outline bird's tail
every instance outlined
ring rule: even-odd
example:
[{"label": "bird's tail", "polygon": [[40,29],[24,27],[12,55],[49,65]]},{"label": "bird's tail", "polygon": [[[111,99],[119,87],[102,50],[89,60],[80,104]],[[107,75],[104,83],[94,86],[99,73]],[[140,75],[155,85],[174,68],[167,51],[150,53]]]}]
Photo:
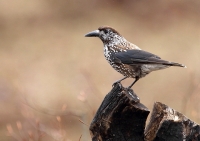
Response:
[{"label": "bird's tail", "polygon": [[171,66],[175,66],[187,68],[185,65],[177,63],[172,62],[171,61],[169,65]]}]

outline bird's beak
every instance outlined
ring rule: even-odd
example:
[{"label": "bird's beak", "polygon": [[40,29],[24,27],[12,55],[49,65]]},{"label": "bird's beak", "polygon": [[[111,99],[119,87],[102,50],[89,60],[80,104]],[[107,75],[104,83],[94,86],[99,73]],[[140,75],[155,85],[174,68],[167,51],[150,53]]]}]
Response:
[{"label": "bird's beak", "polygon": [[99,37],[99,30],[95,30],[91,32],[90,32],[85,35],[85,37]]}]

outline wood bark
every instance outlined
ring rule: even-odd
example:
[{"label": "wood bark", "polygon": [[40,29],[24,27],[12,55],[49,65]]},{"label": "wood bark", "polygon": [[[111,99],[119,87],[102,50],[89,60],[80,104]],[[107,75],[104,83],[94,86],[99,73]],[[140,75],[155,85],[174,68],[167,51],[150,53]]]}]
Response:
[{"label": "wood bark", "polygon": [[115,84],[111,91],[107,94],[99,108],[90,126],[90,133],[93,141],[200,141],[200,126],[186,117],[182,114],[178,112],[164,104],[157,102],[155,103],[150,119],[150,121],[145,130],[145,126],[146,120],[150,112],[140,101],[139,97],[135,94],[133,90],[125,88],[119,83]]},{"label": "wood bark", "polygon": [[154,103],[154,107],[151,115],[150,122],[147,126],[146,130],[145,131],[145,140],[148,141],[200,141],[200,126],[196,123],[192,121],[182,114],[171,108],[166,105],[159,102]]},{"label": "wood bark", "polygon": [[149,113],[149,110],[142,104],[141,104],[139,99],[135,93],[130,89],[123,88],[121,84],[116,84],[110,92],[106,96],[98,110],[90,126],[91,135],[93,141],[139,141],[144,140],[144,132],[146,119]]}]

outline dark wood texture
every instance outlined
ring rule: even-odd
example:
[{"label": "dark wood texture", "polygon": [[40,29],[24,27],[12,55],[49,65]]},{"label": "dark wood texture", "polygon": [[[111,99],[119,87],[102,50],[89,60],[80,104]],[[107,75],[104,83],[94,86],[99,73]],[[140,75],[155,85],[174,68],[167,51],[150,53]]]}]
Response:
[{"label": "dark wood texture", "polygon": [[145,131],[145,140],[148,141],[200,141],[200,126],[189,119],[182,114],[169,107],[166,105],[159,102],[154,103],[154,107],[151,116],[150,122],[147,127]]},{"label": "dark wood texture", "polygon": [[106,96],[98,110],[90,126],[91,135],[93,141],[140,141],[144,140],[144,134],[145,124],[149,111],[143,104],[141,104],[139,99],[135,93],[130,89],[123,88],[121,84],[117,83],[113,88]]},{"label": "dark wood texture", "polygon": [[134,93],[132,89],[125,88],[120,84],[118,83],[114,85],[111,91],[107,94],[97,112],[90,126],[90,130],[92,141],[200,141],[200,126],[186,117],[182,114],[178,112],[164,104],[157,102],[154,105],[149,124],[147,126],[145,130],[145,125],[146,121],[149,111],[144,105],[140,103],[138,96]]}]

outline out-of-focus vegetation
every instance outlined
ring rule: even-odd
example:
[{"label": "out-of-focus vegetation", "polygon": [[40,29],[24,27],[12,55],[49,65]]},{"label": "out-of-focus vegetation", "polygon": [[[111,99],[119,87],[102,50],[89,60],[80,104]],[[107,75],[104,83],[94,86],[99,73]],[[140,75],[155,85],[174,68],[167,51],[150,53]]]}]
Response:
[{"label": "out-of-focus vegetation", "polygon": [[[49,0],[16,0],[1,0],[0,5],[0,106],[1,117],[0,122],[0,140],[20,140],[49,141],[53,140],[78,141],[79,139],[83,141],[90,140],[88,127],[96,111],[102,100],[112,87],[112,83],[122,77],[122,75],[113,70],[103,57],[103,47],[101,41],[96,38],[85,38],[84,34],[90,31],[94,30],[103,25],[108,25],[113,27],[129,40],[145,50],[158,55],[164,59],[185,64],[187,69],[173,67],[165,70],[154,72],[139,81],[133,88],[140,98],[142,103],[150,109],[155,101],[160,101],[181,112],[200,124],[200,93],[200,7],[200,1],[196,0],[172,0],[158,1],[114,0],[110,1],[106,0],[99,1],[95,0],[61,0],[57,1]],[[127,86],[134,80],[130,79],[123,82],[123,86]]]}]

